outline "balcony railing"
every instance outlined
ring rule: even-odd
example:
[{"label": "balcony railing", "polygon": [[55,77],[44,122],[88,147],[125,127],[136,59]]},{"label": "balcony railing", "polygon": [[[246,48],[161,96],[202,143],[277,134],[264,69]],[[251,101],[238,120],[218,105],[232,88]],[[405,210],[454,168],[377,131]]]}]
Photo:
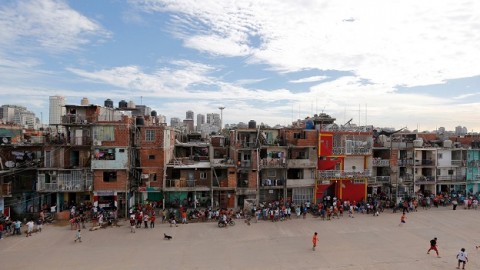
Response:
[{"label": "balcony railing", "polygon": [[451,162],[452,166],[464,166],[466,165],[466,161],[462,160],[452,160]]},{"label": "balcony railing", "polygon": [[262,187],[268,187],[279,186],[283,186],[285,182],[285,180],[283,179],[262,179],[260,182]]},{"label": "balcony railing", "polygon": [[416,182],[433,182],[435,181],[435,177],[433,176],[426,176],[420,175],[422,176],[416,176],[415,179]]},{"label": "balcony railing", "polygon": [[329,170],[325,171],[319,171],[318,174],[318,178],[323,180],[332,179],[346,179],[365,178],[370,176],[371,172],[368,170],[356,172],[347,172],[339,170]]},{"label": "balcony railing", "polygon": [[166,187],[169,188],[184,188],[205,187],[210,187],[210,180],[206,179],[199,179],[201,180],[193,179],[167,179],[166,182]]},{"label": "balcony railing", "polygon": [[260,160],[260,168],[277,168],[286,167],[286,160],[283,158],[273,159],[265,158]]},{"label": "balcony railing", "polygon": [[397,166],[413,166],[414,164],[414,160],[410,159],[399,159],[397,164],[399,165]]},{"label": "balcony railing", "polygon": [[65,115],[63,116],[62,117],[62,124],[74,124],[81,125],[88,124],[94,122],[95,122],[96,118],[92,116],[93,117],[89,117],[77,115]]},{"label": "balcony railing", "polygon": [[432,166],[434,165],[434,161],[432,160],[415,160],[415,165],[418,166]]},{"label": "balcony railing", "polygon": [[390,164],[390,160],[386,159],[373,159],[372,161],[372,165],[375,166],[389,166]]},{"label": "balcony railing", "polygon": [[389,177],[391,176],[376,176],[375,178],[375,182],[380,183],[389,183],[391,178]]},{"label": "balcony railing", "polygon": [[92,187],[93,182],[93,178],[92,174],[81,171],[70,171],[67,173],[57,172],[55,179],[51,178],[47,184],[46,174],[39,174],[38,177],[37,187],[37,191],[44,192],[72,191],[78,192],[89,191]]},{"label": "balcony railing", "polygon": [[316,161],[313,161],[309,159],[290,159],[288,160],[287,161],[287,166],[290,168],[305,168],[316,167]]},{"label": "balcony railing", "polygon": [[462,175],[446,175],[448,176],[440,175],[442,176],[437,176],[437,181],[466,181],[466,177]]},{"label": "balcony railing", "polygon": [[234,165],[234,163],[232,159],[228,159],[223,158],[219,159],[213,159],[211,164],[213,165],[211,166],[229,166]]}]

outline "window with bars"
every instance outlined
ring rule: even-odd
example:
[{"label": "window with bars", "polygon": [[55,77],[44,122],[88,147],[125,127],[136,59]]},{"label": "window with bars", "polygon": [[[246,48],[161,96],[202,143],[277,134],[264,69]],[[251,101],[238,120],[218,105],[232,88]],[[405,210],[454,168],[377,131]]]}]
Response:
[{"label": "window with bars", "polygon": [[155,130],[146,130],[145,136],[146,134],[145,139],[147,141],[154,141],[155,139]]},{"label": "window with bars", "polygon": [[300,188],[296,189],[293,189],[292,194],[292,199],[295,204],[300,204],[304,203],[308,201],[312,202],[313,198],[313,189],[311,188]]}]

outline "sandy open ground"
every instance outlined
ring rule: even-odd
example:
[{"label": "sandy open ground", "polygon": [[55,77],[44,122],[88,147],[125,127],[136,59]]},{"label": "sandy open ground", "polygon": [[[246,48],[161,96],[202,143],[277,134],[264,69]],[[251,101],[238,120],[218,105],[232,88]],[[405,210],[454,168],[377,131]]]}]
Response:
[{"label": "sandy open ground", "polygon": [[[275,223],[262,221],[248,226],[241,220],[237,220],[237,225],[226,229],[218,228],[215,222],[181,225],[175,228],[165,224],[158,223],[155,229],[138,229],[135,234],[131,233],[127,222],[123,221],[121,226],[94,231],[82,230],[83,243],[74,243],[75,231],[70,230],[70,226],[47,225],[42,232],[27,238],[25,235],[8,237],[0,241],[0,269],[143,269],[403,269],[455,269],[457,262],[455,257],[460,248],[466,248],[470,260],[465,269],[480,269],[480,252],[475,249],[476,244],[480,245],[480,232],[479,228],[480,210],[453,210],[441,207],[407,214],[407,223],[403,226],[398,226],[401,213],[392,214],[390,209],[377,217],[358,214],[353,219],[345,216],[338,220],[324,221],[310,216],[305,219],[293,219],[288,221]],[[428,256],[426,252],[433,237],[437,237],[441,258],[437,258],[433,252]],[[319,233],[319,246],[315,252],[311,248],[311,238],[315,230]],[[162,239],[164,232],[175,237],[170,241]]]}]

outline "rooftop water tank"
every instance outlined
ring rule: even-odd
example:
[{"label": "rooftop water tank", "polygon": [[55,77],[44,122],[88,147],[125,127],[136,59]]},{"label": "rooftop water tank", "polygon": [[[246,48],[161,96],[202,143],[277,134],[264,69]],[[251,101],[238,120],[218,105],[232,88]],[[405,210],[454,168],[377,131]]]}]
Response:
[{"label": "rooftop water tank", "polygon": [[135,103],[134,102],[130,100],[128,103],[127,107],[131,109],[135,108]]},{"label": "rooftop water tank", "polygon": [[306,121],[306,129],[312,130],[315,129],[314,123],[312,119],[311,121],[310,119]]},{"label": "rooftop water tank", "polygon": [[248,128],[251,129],[256,129],[256,121],[254,120],[250,120],[248,124]]},{"label": "rooftop water tank", "polygon": [[81,104],[82,106],[86,106],[89,105],[89,101],[88,98],[84,97],[83,99],[82,97]]},{"label": "rooftop water tank", "polygon": [[128,105],[128,104],[125,100],[121,100],[119,103],[118,107],[122,109],[126,109]]},{"label": "rooftop water tank", "polygon": [[446,148],[452,148],[452,141],[450,140],[444,140],[443,143],[443,147]]},{"label": "rooftop water tank", "polygon": [[423,145],[423,140],[422,138],[418,138],[418,139],[413,140],[414,147],[422,147]]},{"label": "rooftop water tank", "polygon": [[108,99],[104,101],[104,106],[109,108],[113,108],[113,101],[110,99]]},{"label": "rooftop water tank", "polygon": [[145,121],[144,118],[145,117],[137,117],[136,120],[136,125],[139,126],[143,126]]},{"label": "rooftop water tank", "polygon": [[156,117],[157,116],[157,112],[154,110],[151,111],[151,116]]}]

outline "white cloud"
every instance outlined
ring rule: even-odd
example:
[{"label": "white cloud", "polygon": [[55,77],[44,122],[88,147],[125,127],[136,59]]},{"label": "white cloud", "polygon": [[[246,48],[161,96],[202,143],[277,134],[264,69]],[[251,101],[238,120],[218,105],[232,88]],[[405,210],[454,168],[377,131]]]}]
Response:
[{"label": "white cloud", "polygon": [[330,77],[327,76],[313,76],[309,77],[295,80],[291,80],[288,82],[293,83],[302,83],[315,82],[324,80]]},{"label": "white cloud", "polygon": [[53,52],[77,49],[81,46],[90,42],[89,37],[94,35],[98,36],[107,37],[111,34],[106,31],[97,23],[70,8],[64,1],[58,0],[29,0],[15,2],[15,4],[0,6],[0,43],[9,48],[23,49],[42,48]]},{"label": "white cloud", "polygon": [[480,95],[480,92],[475,92],[477,93],[470,93],[461,95],[454,97],[452,98],[454,99],[458,99],[456,100],[469,98],[471,97]]},{"label": "white cloud", "polygon": [[[172,12],[180,15],[174,17],[176,27],[184,41],[186,46],[214,54],[222,54],[226,56],[244,56],[249,53],[251,63],[266,63],[279,70],[296,71],[308,68],[314,69],[351,71],[359,77],[379,84],[414,86],[443,83],[449,79],[475,76],[479,74],[480,66],[480,32],[477,28],[480,24],[480,7],[474,0],[465,0],[441,2],[412,0],[396,2],[378,0],[350,1],[224,1],[195,1],[191,0],[179,1],[146,0],[133,2],[144,9],[153,12]],[[259,44],[251,43],[253,36],[258,40]],[[182,28],[182,24],[190,26]]]}]

